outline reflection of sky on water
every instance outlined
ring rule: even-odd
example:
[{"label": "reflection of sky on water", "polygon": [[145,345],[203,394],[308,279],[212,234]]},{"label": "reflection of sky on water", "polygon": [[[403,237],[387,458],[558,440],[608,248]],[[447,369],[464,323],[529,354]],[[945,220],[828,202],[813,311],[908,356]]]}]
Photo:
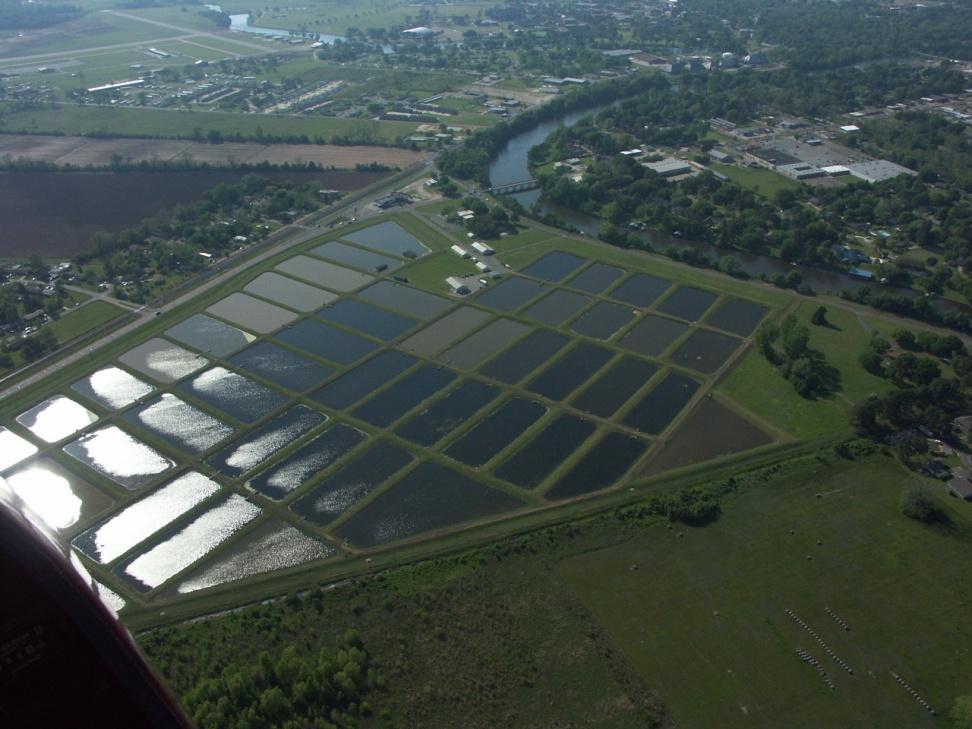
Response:
[{"label": "reflection of sky on water", "polygon": [[178,379],[200,368],[206,363],[205,359],[175,345],[147,353],[145,360],[147,368],[151,371],[161,373],[172,380]]},{"label": "reflection of sky on water", "polygon": [[117,614],[126,605],[126,601],[119,595],[96,580],[94,580],[80,558],[74,552],[70,552],[70,561],[72,565],[81,576],[84,581],[92,588],[101,600],[112,612]]},{"label": "reflection of sky on water", "polygon": [[133,560],[125,569],[125,573],[139,582],[149,590],[157,587],[203,557],[213,549],[230,537],[260,514],[260,508],[234,493],[224,503],[207,511],[167,540],[157,545]]},{"label": "reflection of sky on water", "polygon": [[42,465],[31,465],[6,478],[7,482],[16,495],[39,517],[52,529],[62,530],[80,521],[83,501],[75,492],[67,478]]},{"label": "reflection of sky on water", "polygon": [[268,572],[287,568],[333,555],[337,550],[324,543],[304,534],[292,526],[284,525],[268,534],[263,535],[206,568],[178,586],[178,592],[183,594]]},{"label": "reflection of sky on water", "polygon": [[171,438],[197,452],[205,451],[234,432],[233,428],[214,417],[188,404],[174,395],[165,392],[158,400],[139,411],[136,418],[141,425],[167,438]]},{"label": "reflection of sky on water", "polygon": [[[242,472],[249,470],[265,460],[272,454],[295,440],[315,426],[324,421],[323,416],[306,408],[296,411],[296,418],[291,422],[238,444],[228,455],[225,462],[229,466]],[[293,417],[291,413],[287,413],[282,417]]]},{"label": "reflection of sky on water", "polygon": [[58,395],[43,402],[18,416],[17,421],[26,427],[38,437],[48,442],[56,442],[77,432],[97,420],[98,416],[78,403],[66,397]]},{"label": "reflection of sky on water", "polygon": [[251,422],[284,403],[286,399],[275,391],[227,369],[217,366],[202,373],[185,386],[191,392],[208,403],[241,420]]},{"label": "reflection of sky on water", "polygon": [[124,370],[114,366],[104,368],[77,382],[72,387],[79,393],[89,397],[111,410],[116,410],[126,406],[147,395],[154,390],[153,386],[135,377]]},{"label": "reflection of sky on water", "polygon": [[116,426],[107,426],[84,436],[64,447],[65,452],[82,462],[94,468],[129,489],[136,489],[151,477],[167,470],[174,465],[172,461],[127,433]]},{"label": "reflection of sky on water", "polygon": [[28,441],[4,427],[0,427],[0,471],[4,470],[9,467],[16,464],[37,452],[37,448]]},{"label": "reflection of sky on water", "polygon": [[87,555],[101,563],[110,562],[167,525],[219,490],[219,485],[201,474],[194,472],[189,472],[121,511],[100,525],[86,532],[74,541],[75,546]]}]

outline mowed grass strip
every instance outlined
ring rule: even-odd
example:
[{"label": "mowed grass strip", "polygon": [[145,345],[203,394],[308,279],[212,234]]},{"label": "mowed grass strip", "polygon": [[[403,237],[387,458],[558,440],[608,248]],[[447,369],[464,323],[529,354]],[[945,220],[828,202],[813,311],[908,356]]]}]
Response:
[{"label": "mowed grass strip", "polygon": [[[930,717],[888,673],[894,669],[940,713],[948,710],[956,696],[968,693],[972,656],[956,647],[970,644],[972,626],[955,618],[969,601],[972,567],[966,558],[972,539],[972,506],[946,497],[940,483],[925,485],[948,513],[951,525],[930,527],[901,515],[897,502],[904,487],[921,479],[888,459],[876,458],[863,463],[841,462],[829,466],[809,461],[803,470],[728,498],[720,521],[703,528],[654,526],[625,544],[570,558],[559,564],[558,571],[631,660],[647,684],[657,690],[680,727],[839,727],[922,726]],[[848,675],[786,611],[794,610],[855,673]],[[797,657],[796,648],[811,651],[836,686],[831,691],[813,669]],[[851,627],[848,633],[825,611],[828,607]]]},{"label": "mowed grass strip", "polygon": [[47,325],[60,343],[66,343],[126,313],[123,309],[110,303],[101,300],[88,303],[64,315]]}]

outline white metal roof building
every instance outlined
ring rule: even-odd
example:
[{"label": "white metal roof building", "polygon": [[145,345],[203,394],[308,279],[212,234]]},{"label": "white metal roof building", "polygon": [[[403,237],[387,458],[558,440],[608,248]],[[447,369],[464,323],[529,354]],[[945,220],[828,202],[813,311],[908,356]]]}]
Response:
[{"label": "white metal roof building", "polygon": [[870,183],[874,183],[879,182],[893,178],[903,174],[912,175],[918,174],[910,169],[886,160],[873,160],[871,161],[863,162],[847,165],[851,175]]},{"label": "white metal roof building", "polygon": [[662,177],[667,177],[691,172],[693,168],[685,161],[670,157],[657,162],[642,163],[645,167],[652,170]]}]

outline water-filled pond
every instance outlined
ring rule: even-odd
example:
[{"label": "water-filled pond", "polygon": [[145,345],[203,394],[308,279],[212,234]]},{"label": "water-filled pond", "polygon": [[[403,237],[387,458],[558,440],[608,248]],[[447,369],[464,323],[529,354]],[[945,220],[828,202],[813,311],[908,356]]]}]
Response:
[{"label": "water-filled pond", "polygon": [[708,317],[707,323],[712,326],[744,337],[750,335],[766,314],[766,307],[747,301],[732,299],[725,303]]},{"label": "water-filled pond", "polygon": [[601,293],[616,281],[625,275],[625,271],[617,267],[602,263],[596,262],[583,271],[570,281],[567,285],[575,289],[589,293],[596,294]]},{"label": "water-filled pond", "polygon": [[561,289],[557,289],[526,309],[523,313],[527,317],[551,326],[556,326],[570,318],[581,309],[590,303],[590,299],[583,295]]},{"label": "water-filled pond", "polygon": [[393,350],[388,350],[379,353],[374,357],[337,378],[313,394],[314,400],[328,407],[339,409],[345,409],[402,373],[418,361],[412,356]]},{"label": "water-filled pond", "polygon": [[121,355],[119,359],[123,364],[162,383],[171,383],[199,370],[210,363],[206,358],[161,338],[153,338]]},{"label": "water-filled pond", "polygon": [[557,467],[565,461],[593,434],[595,427],[592,422],[570,415],[561,415],[496,469],[495,473],[498,477],[527,489],[533,489],[540,485]]},{"label": "water-filled pond", "polygon": [[711,306],[718,297],[716,294],[703,290],[690,287],[681,287],[663,301],[657,308],[658,312],[666,313],[690,321],[698,321]]},{"label": "water-filled pond", "polygon": [[236,429],[215,417],[187,403],[171,393],[164,393],[146,403],[127,412],[123,417],[126,422],[148,431],[179,449],[198,455],[234,434]]},{"label": "water-filled pond", "polygon": [[337,423],[274,465],[249,480],[247,486],[270,498],[281,499],[308,482],[321,471],[335,463],[344,455],[366,439],[366,434],[343,423]]},{"label": "water-filled pond", "polygon": [[496,398],[500,394],[497,389],[487,384],[473,380],[467,380],[408,421],[397,429],[397,434],[411,441],[427,447],[431,447]]},{"label": "water-filled pond", "polygon": [[571,340],[567,336],[543,329],[534,332],[507,350],[482,368],[483,374],[509,384],[515,384],[547,362]]},{"label": "water-filled pond", "polygon": [[339,535],[359,546],[368,547],[397,540],[475,519],[480,519],[512,510],[522,505],[520,501],[500,491],[492,489],[450,469],[433,462],[427,462],[422,464],[348,520],[338,530]]},{"label": "water-filled pond", "polygon": [[595,304],[570,325],[574,332],[597,339],[606,340],[612,337],[615,333],[628,324],[634,319],[635,313],[630,307],[607,301],[601,301]]},{"label": "water-filled pond", "polygon": [[377,349],[379,345],[371,340],[314,319],[305,319],[279,333],[276,339],[292,346],[339,364],[348,365],[358,360]]},{"label": "water-filled pond", "polygon": [[153,392],[154,386],[137,378],[126,371],[114,366],[109,366],[98,370],[84,378],[72,384],[72,389],[84,397],[110,410],[117,410],[129,405]]},{"label": "water-filled pond", "polygon": [[309,312],[315,310],[336,299],[337,294],[296,280],[272,271],[268,271],[260,275],[244,287],[245,292],[267,299],[283,306],[303,312]]},{"label": "water-filled pond", "polygon": [[144,541],[219,491],[219,485],[202,474],[190,471],[176,478],[118,512],[103,522],[83,532],[71,542],[74,547],[96,562],[106,564],[113,561]]},{"label": "water-filled pond", "polygon": [[626,473],[643,454],[647,447],[646,443],[636,438],[620,433],[610,433],[582,457],[580,461],[564,475],[558,479],[552,488],[546,492],[545,498],[549,500],[565,499],[601,490],[612,485]]},{"label": "water-filled pond", "polygon": [[502,405],[486,417],[447,448],[443,453],[471,467],[482,466],[512,443],[547,412],[547,408],[539,403],[515,397]]},{"label": "water-filled pond", "polygon": [[670,288],[671,284],[669,280],[647,274],[637,273],[625,280],[608,294],[613,299],[642,308],[648,307]]},{"label": "water-filled pond", "polygon": [[290,508],[301,517],[318,526],[324,526],[337,518],[411,462],[414,457],[408,452],[383,440],[349,462],[293,503]]},{"label": "water-filled pond", "polygon": [[525,268],[522,272],[527,275],[549,281],[561,281],[586,263],[587,259],[568,253],[560,251],[552,251]]},{"label": "water-filled pond", "polygon": [[393,384],[361,405],[353,412],[354,416],[377,427],[387,427],[424,401],[444,388],[458,376],[450,370],[429,365],[423,365],[419,369]]},{"label": "water-filled pond", "polygon": [[307,535],[290,525],[278,520],[268,520],[243,537],[215,560],[195,571],[177,586],[176,593],[186,594],[266,573],[277,571],[333,556],[337,550],[319,539]]},{"label": "water-filled pond", "polygon": [[622,419],[625,424],[642,432],[652,434],[661,433],[686,405],[698,389],[699,383],[688,376],[675,372],[671,372],[633,407]]},{"label": "water-filled pond", "polygon": [[689,336],[675,351],[670,358],[675,363],[705,373],[713,373],[723,365],[742,343],[738,338],[708,330],[698,329]]},{"label": "water-filled pond", "polygon": [[392,310],[398,311],[419,319],[430,319],[442,313],[454,304],[449,299],[422,291],[400,283],[384,280],[378,282],[359,293],[360,298]]},{"label": "water-filled pond", "polygon": [[227,355],[244,347],[255,340],[255,336],[203,314],[196,314],[165,331],[166,336],[188,346],[200,351],[217,357]]},{"label": "water-filled pond", "polygon": [[5,476],[7,484],[26,506],[50,528],[59,531],[73,527],[80,522],[88,522],[113,504],[113,500],[97,489],[65,469],[52,459],[41,458],[23,465]]},{"label": "water-filled pond", "polygon": [[563,400],[605,365],[614,356],[613,352],[597,345],[581,342],[526,385],[526,389],[554,400]]},{"label": "water-filled pond", "polygon": [[490,317],[489,313],[470,307],[463,306],[453,311],[403,341],[399,347],[407,351],[426,356],[432,356],[443,350],[450,344],[481,325]]},{"label": "water-filled pond", "polygon": [[125,578],[139,590],[147,591],[158,587],[204,557],[259,516],[261,509],[237,494],[233,494],[220,504],[206,511],[170,537],[141,554],[126,564],[116,568],[115,572]]},{"label": "water-filled pond", "polygon": [[374,280],[373,276],[364,273],[315,258],[303,255],[298,255],[284,261],[276,266],[277,270],[301,279],[313,284],[338,292],[346,292],[354,290],[366,285]]},{"label": "water-filled pond", "polygon": [[688,329],[688,325],[682,322],[655,315],[648,314],[640,321],[620,340],[619,345],[632,351],[650,356],[658,356],[668,349],[670,345],[685,333]]},{"label": "water-filled pond", "polygon": [[335,372],[334,368],[300,356],[271,342],[262,341],[232,357],[230,362],[241,369],[270,381],[275,384],[297,392],[302,392],[323,382]]},{"label": "water-filled pond", "polygon": [[206,371],[189,381],[182,383],[179,389],[245,423],[252,423],[283,405],[287,398],[275,391],[251,380],[239,374],[217,366]]},{"label": "water-filled pond", "polygon": [[205,462],[210,466],[228,478],[237,478],[261,464],[277,452],[286,447],[325,422],[328,417],[306,406],[298,404],[248,433],[242,438],[209,457]]},{"label": "water-filled pond", "polygon": [[419,324],[415,319],[353,299],[344,299],[321,310],[317,316],[329,322],[335,323],[385,341],[393,340]]},{"label": "water-filled pond", "polygon": [[393,220],[359,230],[342,236],[346,240],[386,253],[405,258],[410,253],[416,256],[423,256],[430,252],[428,248]]},{"label": "water-filled pond", "polygon": [[216,316],[261,334],[266,334],[274,331],[293,321],[298,317],[297,313],[254,297],[244,293],[236,292],[208,307],[206,311]]},{"label": "water-filled pond", "polygon": [[173,467],[174,462],[114,425],[109,425],[87,434],[63,447],[65,453],[129,490],[138,490]]},{"label": "water-filled pond", "polygon": [[24,460],[37,452],[38,448],[25,439],[9,430],[5,427],[0,426],[0,472]]},{"label": "water-filled pond", "polygon": [[477,296],[476,303],[483,306],[505,311],[512,311],[545,291],[544,285],[535,281],[520,277],[508,277],[492,287],[484,290]]},{"label": "water-filled pond", "polygon": [[339,263],[370,272],[392,271],[402,265],[402,260],[346,244],[339,241],[332,241],[312,249],[313,254]]},{"label": "water-filled pond", "polygon": [[657,373],[658,367],[651,363],[634,357],[624,356],[576,397],[572,403],[575,408],[609,419]]},{"label": "water-filled pond", "polygon": [[62,395],[57,395],[16,416],[16,421],[32,432],[35,436],[49,443],[56,442],[74,434],[98,420],[98,416],[78,403]]},{"label": "water-filled pond", "polygon": [[527,325],[508,319],[497,319],[445,351],[439,358],[442,362],[461,369],[474,369],[483,361],[526,335],[531,330]]},{"label": "water-filled pond", "polygon": [[709,460],[720,456],[744,451],[771,443],[772,438],[756,426],[714,398],[705,398],[698,407],[674,432],[671,437],[651,459],[641,473],[652,475],[676,468]]}]

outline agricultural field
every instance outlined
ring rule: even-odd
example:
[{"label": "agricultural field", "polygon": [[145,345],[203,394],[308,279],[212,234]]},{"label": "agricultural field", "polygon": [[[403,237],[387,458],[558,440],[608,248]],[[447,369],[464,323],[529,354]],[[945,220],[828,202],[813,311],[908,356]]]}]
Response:
[{"label": "agricultural field", "polygon": [[204,137],[213,131],[225,136],[238,136],[253,140],[262,134],[278,137],[296,136],[327,141],[337,136],[348,137],[360,144],[390,144],[413,133],[418,124],[409,122],[256,114],[245,115],[216,112],[67,105],[52,108],[7,112],[0,117],[3,131],[33,134],[53,134],[76,135],[108,134],[121,136],[189,139],[197,135]]},{"label": "agricultural field", "polygon": [[0,135],[0,159],[43,161],[59,165],[108,167],[118,160],[126,163],[155,162],[199,163],[215,166],[313,164],[327,168],[353,169],[358,165],[380,164],[389,167],[405,168],[423,158],[422,153],[398,148],[302,144],[266,145],[251,143],[208,144],[201,142],[152,139],[120,139],[106,140],[64,136],[18,135]]},{"label": "agricultural field", "polygon": [[[859,461],[808,459],[799,468],[785,467],[773,480],[725,499],[721,519],[702,528],[656,524],[623,544],[567,558],[556,570],[649,684],[662,696],[673,720],[681,726],[720,726],[855,727],[940,725],[895,677],[897,675],[939,714],[946,714],[956,697],[968,693],[969,655],[957,647],[969,644],[969,628],[953,616],[968,599],[965,563],[972,527],[968,504],[946,498],[940,483],[933,485],[884,456],[871,456]],[[922,487],[947,515],[944,524],[928,527],[901,514],[897,501],[908,486]]]},{"label": "agricultural field", "polygon": [[[454,297],[424,269],[446,273],[454,239],[410,214],[339,229],[270,259],[148,326],[138,340],[116,341],[95,361],[64,369],[40,392],[18,394],[3,403],[3,437],[32,461],[6,464],[5,476],[26,468],[45,475],[60,496],[46,503],[46,515],[99,581],[121,601],[167,603],[281,570],[339,567],[345,559],[419,546],[429,540],[640,482],[661,472],[793,441],[791,434],[757,419],[713,387],[749,349],[749,337],[762,319],[779,312],[780,294],[605,247],[529,230],[498,243],[503,275],[471,298]],[[685,448],[686,441],[705,442],[706,448]]]},{"label": "agricultural field", "polygon": [[[0,215],[5,223],[0,230],[0,255],[12,257],[36,253],[48,257],[68,257],[90,246],[98,232],[115,232],[137,225],[141,220],[162,210],[198,200],[201,194],[221,183],[238,181],[249,172],[242,170],[210,170],[151,172],[0,172]],[[346,171],[286,171],[270,170],[259,173],[272,180],[317,181],[325,188],[347,191],[361,188],[382,178],[386,173]]]}]

